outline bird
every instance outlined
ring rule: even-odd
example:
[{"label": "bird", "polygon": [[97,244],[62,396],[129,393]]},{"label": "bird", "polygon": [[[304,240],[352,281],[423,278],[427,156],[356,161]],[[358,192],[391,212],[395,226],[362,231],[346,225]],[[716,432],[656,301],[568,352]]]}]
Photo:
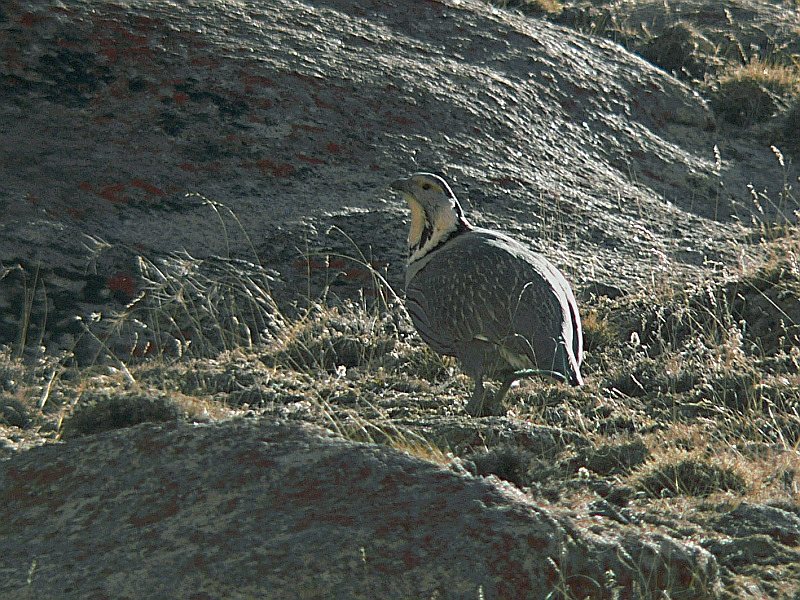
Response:
[{"label": "bird", "polygon": [[[583,336],[579,312],[572,288],[562,272],[546,258],[500,231],[473,226],[466,218],[458,200],[445,179],[433,173],[420,172],[393,182],[390,187],[403,195],[410,209],[411,219],[407,242],[407,259],[405,277],[405,306],[421,338],[438,354],[456,357],[466,373],[474,379],[475,387],[466,407],[467,413],[476,417],[497,413],[509,388],[515,380],[533,375],[543,375],[574,386],[582,385]],[[487,398],[484,379],[496,379],[502,382],[493,398]]]}]

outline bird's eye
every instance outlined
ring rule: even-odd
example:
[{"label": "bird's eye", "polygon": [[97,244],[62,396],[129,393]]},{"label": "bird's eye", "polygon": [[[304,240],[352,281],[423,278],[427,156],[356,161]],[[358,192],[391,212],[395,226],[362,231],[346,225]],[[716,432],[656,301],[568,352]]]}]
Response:
[{"label": "bird's eye", "polygon": [[424,183],[422,186],[423,190],[430,190],[431,188],[431,184],[429,183]]}]

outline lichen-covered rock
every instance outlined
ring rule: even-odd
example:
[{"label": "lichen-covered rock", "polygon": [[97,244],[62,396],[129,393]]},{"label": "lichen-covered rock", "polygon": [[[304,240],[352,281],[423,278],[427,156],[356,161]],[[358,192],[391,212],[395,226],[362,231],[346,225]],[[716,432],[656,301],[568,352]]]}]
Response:
[{"label": "lichen-covered rock", "polygon": [[[622,287],[651,279],[654,272],[697,272],[710,262],[738,260],[730,245],[753,208],[746,184],[772,194],[785,180],[770,150],[749,137],[719,140],[706,104],[686,86],[615,44],[542,21],[487,6],[479,1],[345,0],[206,3],[15,0],[4,4],[0,24],[0,136],[0,341],[70,349],[80,340],[88,357],[105,350],[83,327],[89,315],[122,309],[146,291],[136,254],[154,259],[184,249],[194,257],[232,256],[280,270],[290,300],[307,289],[306,279],[371,291],[373,279],[363,261],[298,255],[305,248],[359,257],[387,269],[390,282],[401,281],[405,208],[391,200],[385,185],[398,175],[415,170],[445,170],[475,221],[511,229],[549,255],[581,285],[591,282]],[[117,356],[146,352],[147,331],[124,331],[121,343],[99,336]],[[183,339],[181,324],[164,333]]]},{"label": "lichen-covered rock", "polygon": [[698,547],[598,517],[573,515],[533,503],[517,489],[494,478],[477,478],[382,447],[347,442],[309,425],[238,420],[210,425],[140,426],[31,450],[0,464],[0,594],[3,598],[56,597],[63,598],[268,597],[337,598],[483,597],[488,599],[539,598],[557,590],[582,598],[656,598],[664,589],[672,599],[711,598],[717,593],[718,571],[714,558]]},{"label": "lichen-covered rock", "polygon": [[715,520],[714,529],[734,537],[744,537],[748,535],[769,535],[784,545],[797,546],[800,542],[800,516],[775,506],[742,503],[734,509]]}]

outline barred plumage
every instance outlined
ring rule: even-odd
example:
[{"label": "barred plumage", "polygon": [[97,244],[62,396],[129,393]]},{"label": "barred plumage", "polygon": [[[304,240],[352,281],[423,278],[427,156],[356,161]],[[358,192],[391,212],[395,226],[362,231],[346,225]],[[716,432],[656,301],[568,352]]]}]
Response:
[{"label": "barred plumage", "polygon": [[438,353],[457,357],[465,370],[477,382],[466,411],[477,416],[484,413],[484,378],[496,378],[503,382],[492,403],[497,407],[513,381],[531,374],[549,375],[573,385],[581,385],[582,331],[576,300],[569,284],[559,270],[545,258],[500,232],[473,227],[468,223],[454,194],[442,178],[428,173],[418,173],[393,183],[391,188],[403,192],[411,208],[412,220],[408,241],[409,255],[406,274],[406,302],[408,311],[421,337]]}]

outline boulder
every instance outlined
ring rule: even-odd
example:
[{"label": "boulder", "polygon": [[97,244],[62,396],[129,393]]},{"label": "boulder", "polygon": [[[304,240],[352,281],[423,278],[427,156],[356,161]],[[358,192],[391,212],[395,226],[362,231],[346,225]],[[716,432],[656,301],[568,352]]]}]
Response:
[{"label": "boulder", "polygon": [[318,427],[299,423],[241,419],[211,424],[142,425],[32,449],[0,464],[0,595],[9,600],[34,597],[85,598],[226,598],[249,597],[302,598],[543,598],[554,592],[582,598],[657,598],[714,598],[720,589],[715,558],[697,546],[600,516],[582,515],[533,502],[518,489],[495,478],[474,477],[457,466],[430,463],[386,447],[345,441]]}]

